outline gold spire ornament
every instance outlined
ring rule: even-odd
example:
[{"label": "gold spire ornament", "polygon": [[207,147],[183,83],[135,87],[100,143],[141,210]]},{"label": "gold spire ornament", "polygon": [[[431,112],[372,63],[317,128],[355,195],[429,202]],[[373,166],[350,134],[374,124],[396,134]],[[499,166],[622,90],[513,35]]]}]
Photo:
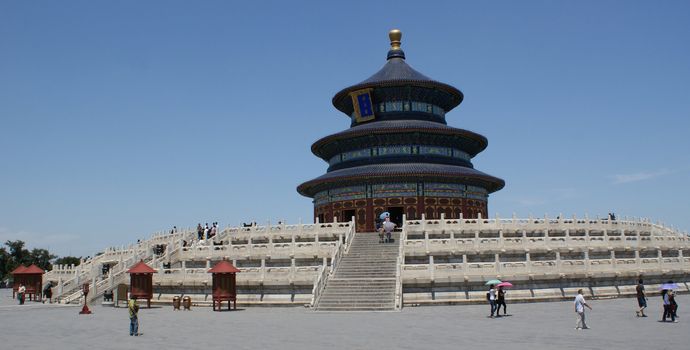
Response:
[{"label": "gold spire ornament", "polygon": [[400,50],[401,48],[401,42],[402,32],[398,29],[394,29],[390,31],[389,32],[389,36],[391,43],[391,50]]}]

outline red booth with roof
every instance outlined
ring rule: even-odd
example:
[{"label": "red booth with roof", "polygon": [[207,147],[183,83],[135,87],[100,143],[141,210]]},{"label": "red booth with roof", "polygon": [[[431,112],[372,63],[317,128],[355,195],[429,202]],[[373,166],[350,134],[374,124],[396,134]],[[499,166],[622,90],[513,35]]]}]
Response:
[{"label": "red booth with roof", "polygon": [[130,275],[130,298],[146,299],[148,307],[150,308],[151,300],[153,296],[153,292],[152,275],[157,272],[142,260],[127,271]]},{"label": "red booth with roof", "polygon": [[21,283],[26,287],[25,296],[30,300],[38,300],[38,298],[41,294],[42,286],[42,277],[45,272],[44,270],[34,264],[33,264],[28,267],[21,265],[11,272],[14,281],[13,286],[13,299]]},{"label": "red booth with roof", "polygon": [[22,265],[20,265],[11,272],[11,273],[13,277],[13,294],[12,298],[15,299],[20,284],[25,284],[24,280],[24,276],[22,273],[25,269],[26,271],[26,266]]},{"label": "red booth with roof", "polygon": [[241,271],[224,259],[218,263],[211,269],[207,272],[212,273],[212,287],[213,309],[216,312],[216,305],[219,312],[223,301],[228,301],[228,310],[230,310],[231,301],[233,305],[233,309],[236,309],[236,298],[237,294],[236,289],[236,273]]}]

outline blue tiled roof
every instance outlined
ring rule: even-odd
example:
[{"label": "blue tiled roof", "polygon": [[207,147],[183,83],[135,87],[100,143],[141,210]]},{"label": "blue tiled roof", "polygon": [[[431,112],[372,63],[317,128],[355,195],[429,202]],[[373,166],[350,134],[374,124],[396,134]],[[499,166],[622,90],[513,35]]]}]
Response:
[{"label": "blue tiled roof", "polygon": [[341,90],[333,97],[332,104],[339,110],[349,115],[352,109],[348,94],[353,91],[366,88],[378,88],[394,86],[408,86],[445,91],[448,95],[453,97],[444,108],[448,111],[461,103],[464,97],[462,93],[456,88],[447,84],[436,81],[420,73],[407,64],[404,58],[395,57],[387,60],[386,64],[377,72],[367,79],[359,83]]},{"label": "blue tiled roof", "polygon": [[337,133],[322,138],[316,141],[312,146],[312,152],[321,157],[319,149],[328,143],[342,139],[346,139],[363,135],[375,134],[398,133],[426,131],[443,134],[450,134],[459,136],[476,141],[479,145],[478,149],[465,150],[473,156],[484,150],[488,144],[488,140],[482,135],[463,129],[451,127],[437,122],[418,120],[388,120],[358,125]]},{"label": "blue tiled roof", "polygon": [[393,182],[405,178],[438,178],[451,179],[455,182],[462,182],[479,185],[485,188],[490,192],[494,192],[503,188],[505,184],[504,180],[492,176],[472,168],[451,165],[422,163],[398,163],[394,164],[368,165],[342,169],[329,172],[319,177],[301,184],[298,188],[298,192],[305,196],[312,197],[317,190],[316,186],[325,184],[343,182],[348,180],[357,179],[364,182],[383,178]]}]

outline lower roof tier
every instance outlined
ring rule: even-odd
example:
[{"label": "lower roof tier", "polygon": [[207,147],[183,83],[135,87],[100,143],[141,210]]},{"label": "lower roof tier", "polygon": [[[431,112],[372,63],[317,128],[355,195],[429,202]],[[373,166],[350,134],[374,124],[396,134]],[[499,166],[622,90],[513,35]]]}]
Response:
[{"label": "lower roof tier", "polygon": [[398,163],[396,164],[379,164],[354,167],[331,171],[319,177],[306,182],[298,186],[297,191],[304,196],[312,198],[318,192],[336,185],[398,181],[442,181],[480,186],[490,193],[500,190],[505,186],[505,181],[472,168],[442,164],[416,163]]}]

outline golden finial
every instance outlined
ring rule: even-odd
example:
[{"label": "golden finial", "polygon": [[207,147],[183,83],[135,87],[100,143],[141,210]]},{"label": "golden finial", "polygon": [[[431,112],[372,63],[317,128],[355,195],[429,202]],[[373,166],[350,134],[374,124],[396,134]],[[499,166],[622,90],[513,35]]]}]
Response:
[{"label": "golden finial", "polygon": [[391,43],[391,50],[400,50],[401,48],[401,42],[402,32],[398,29],[394,29],[389,32],[389,36]]}]

